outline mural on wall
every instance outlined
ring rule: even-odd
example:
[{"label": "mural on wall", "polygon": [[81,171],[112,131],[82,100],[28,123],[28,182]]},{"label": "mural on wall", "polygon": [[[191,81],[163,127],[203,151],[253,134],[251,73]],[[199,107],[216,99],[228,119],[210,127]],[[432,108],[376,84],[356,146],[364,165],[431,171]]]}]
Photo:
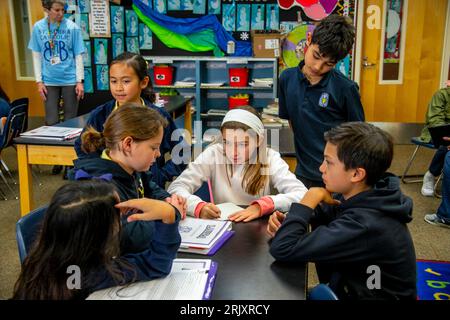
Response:
[{"label": "mural on wall", "polygon": [[[252,56],[251,31],[256,30],[263,32],[281,32],[287,34],[280,55],[282,67],[296,66],[304,58],[303,54],[307,32],[313,32],[315,23],[332,13],[348,16],[354,21],[355,4],[358,0],[268,0],[264,1],[250,0],[132,0],[133,6],[119,1],[110,3],[107,8],[102,8],[109,16],[103,18],[111,34],[105,37],[108,32],[93,34],[89,27],[93,8],[100,0],[74,0],[74,4],[79,9],[71,14],[71,19],[76,20],[82,29],[86,47],[88,51],[83,58],[84,64],[93,77],[92,90],[104,90],[109,86],[104,81],[107,77],[105,68],[112,60],[125,50],[148,55],[166,54],[172,48],[195,52],[212,51],[215,56],[223,56],[226,52],[227,41],[233,40],[236,44],[236,56]],[[336,68],[351,78],[352,57],[350,56],[337,64]],[[393,10],[403,0],[393,1]],[[387,53],[395,41],[391,40],[391,44],[387,46]],[[103,40],[94,38],[104,36]],[[97,80],[100,75],[101,81]]]}]

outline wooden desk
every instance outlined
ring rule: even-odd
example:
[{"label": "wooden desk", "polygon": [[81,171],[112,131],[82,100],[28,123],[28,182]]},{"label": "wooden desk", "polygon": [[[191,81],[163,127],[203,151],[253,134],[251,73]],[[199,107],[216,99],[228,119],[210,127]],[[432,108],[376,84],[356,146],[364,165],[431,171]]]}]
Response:
[{"label": "wooden desk", "polygon": [[[74,148],[75,139],[64,141],[56,141],[19,137],[13,140],[17,146],[20,200],[20,206],[21,216],[25,215],[34,209],[34,201],[31,169],[31,165],[35,164],[46,165],[64,165],[71,166],[77,157]],[[185,98],[181,96],[172,96],[163,98],[168,102],[164,106],[165,110],[173,116],[177,116],[184,107],[185,127],[190,133],[192,129],[191,102],[193,98]],[[80,128],[84,127],[90,114],[86,114],[55,125],[57,126]]]},{"label": "wooden desk", "polygon": [[201,255],[182,253],[177,254],[179,258],[201,259],[209,258],[218,263],[217,275],[212,293],[212,300],[305,300],[307,284],[307,265],[292,264],[276,262],[269,252],[268,236],[266,232],[268,217],[245,223],[233,223],[234,234],[212,257]]}]

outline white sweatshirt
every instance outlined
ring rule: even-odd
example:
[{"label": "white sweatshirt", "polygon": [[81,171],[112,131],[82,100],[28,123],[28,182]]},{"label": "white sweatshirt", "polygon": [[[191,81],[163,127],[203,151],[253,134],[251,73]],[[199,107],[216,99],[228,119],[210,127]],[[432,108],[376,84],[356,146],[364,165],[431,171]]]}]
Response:
[{"label": "white sweatshirt", "polygon": [[[307,191],[307,188],[296,177],[289,169],[288,165],[281,157],[279,153],[269,148],[267,150],[270,177],[261,195],[253,195],[246,193],[242,187],[242,181],[244,165],[235,166],[235,173],[228,180],[222,144],[218,143],[206,148],[182,173],[168,188],[168,192],[172,194],[177,194],[187,199],[187,214],[193,216],[196,206],[204,200],[193,194],[199,189],[203,183],[211,179],[211,185],[215,204],[230,202],[240,205],[248,205],[252,202],[264,196],[270,196],[274,203],[274,209],[285,212],[288,211],[293,202],[299,202]],[[278,194],[272,195],[270,191],[274,189],[278,190]]]}]

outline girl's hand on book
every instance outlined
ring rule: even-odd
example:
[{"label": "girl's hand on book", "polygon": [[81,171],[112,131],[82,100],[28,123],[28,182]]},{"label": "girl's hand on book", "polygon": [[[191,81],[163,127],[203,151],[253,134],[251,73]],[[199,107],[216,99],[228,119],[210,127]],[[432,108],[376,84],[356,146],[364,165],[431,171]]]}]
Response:
[{"label": "girl's hand on book", "polygon": [[237,212],[229,216],[228,220],[235,222],[239,222],[244,221],[242,222],[247,222],[251,221],[260,217],[261,211],[260,207],[258,204],[254,204],[249,206],[245,209]]},{"label": "girl's hand on book", "polygon": [[199,217],[205,219],[216,219],[220,217],[220,213],[221,213],[220,209],[218,207],[211,203],[208,203],[201,209]]}]

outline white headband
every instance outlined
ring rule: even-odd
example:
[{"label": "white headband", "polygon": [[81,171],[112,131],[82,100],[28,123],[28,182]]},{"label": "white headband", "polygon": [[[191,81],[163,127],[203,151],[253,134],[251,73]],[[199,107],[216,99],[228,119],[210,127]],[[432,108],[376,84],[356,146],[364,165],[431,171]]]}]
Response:
[{"label": "white headband", "polygon": [[242,123],[246,125],[252,129],[260,136],[264,136],[264,127],[262,121],[254,114],[248,111],[241,109],[233,109],[228,111],[225,116],[222,122],[222,126],[227,122],[237,122]]}]

